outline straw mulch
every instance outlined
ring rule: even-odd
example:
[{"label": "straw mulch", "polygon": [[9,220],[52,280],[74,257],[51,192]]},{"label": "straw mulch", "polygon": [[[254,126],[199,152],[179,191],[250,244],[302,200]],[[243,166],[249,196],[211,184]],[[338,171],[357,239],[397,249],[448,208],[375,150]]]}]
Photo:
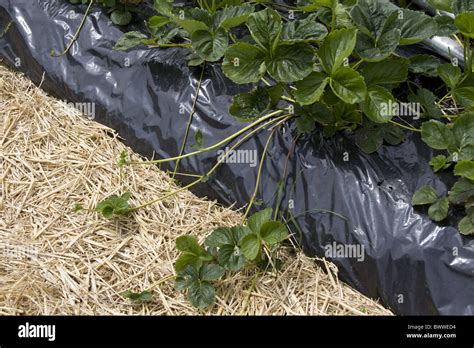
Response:
[{"label": "straw mulch", "polygon": [[[279,274],[269,273],[256,277],[252,270],[222,281],[218,286],[216,304],[207,310],[199,312],[188,303],[184,294],[173,289],[173,263],[178,254],[174,246],[175,240],[179,235],[192,234],[202,240],[211,229],[222,224],[230,226],[241,221],[241,214],[185,191],[134,214],[132,218],[108,221],[91,212],[72,213],[71,208],[76,202],[90,208],[106,196],[128,190],[132,193],[132,203],[145,202],[176,187],[167,175],[154,166],[135,166],[127,169],[121,186],[116,160],[125,147],[111,129],[85,118],[59,101],[48,96],[24,77],[0,65],[0,315],[73,315],[148,314],[158,315],[217,314],[254,314],[387,315],[389,311],[339,281],[333,264],[325,262],[324,269],[317,267],[313,260],[288,248],[281,253],[285,265]],[[135,305],[120,295],[125,290],[141,291],[152,288],[153,302]],[[139,155],[131,154],[132,158],[139,159]]]}]

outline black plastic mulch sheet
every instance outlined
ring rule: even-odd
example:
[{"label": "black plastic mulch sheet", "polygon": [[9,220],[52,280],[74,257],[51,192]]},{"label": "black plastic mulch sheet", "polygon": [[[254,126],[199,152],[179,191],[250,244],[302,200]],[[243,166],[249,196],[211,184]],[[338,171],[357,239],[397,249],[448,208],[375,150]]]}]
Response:
[{"label": "black plastic mulch sheet", "polygon": [[[446,184],[430,171],[428,162],[433,152],[415,135],[399,146],[383,146],[376,154],[368,155],[358,150],[350,136],[339,135],[332,139],[324,139],[318,134],[299,139],[289,160],[282,208],[287,209],[291,199],[295,204],[291,210],[300,228],[296,236],[308,255],[325,256],[326,246],[353,245],[352,251],[365,251],[344,258],[334,254],[329,258],[338,266],[341,279],[368,296],[381,299],[387,307],[400,314],[474,314],[474,239],[460,236],[453,219],[446,225],[434,224],[423,211],[415,211],[410,203],[413,192],[421,185],[431,184],[444,194],[447,190]],[[50,57],[51,49],[60,52],[71,38],[80,22],[84,8],[73,6],[62,0],[0,0],[0,30],[5,32],[0,39],[0,54],[9,65],[23,71],[37,84],[43,79],[42,88],[58,98],[72,102],[91,102],[96,104],[96,120],[115,129],[135,151],[150,157],[155,151],[157,159],[177,155],[183,139],[201,68],[188,68],[184,59],[185,51],[181,49],[139,49],[126,53],[116,52],[111,49],[123,30],[112,25],[107,15],[98,8],[94,8],[70,54],[60,59]],[[250,86],[236,86],[224,77],[218,66],[208,66],[205,71],[186,152],[190,152],[197,129],[202,131],[205,145],[210,145],[232,134],[243,126],[226,112],[232,95]],[[251,163],[224,163],[217,173],[193,192],[217,199],[224,204],[242,206],[248,202],[254,190],[258,166]],[[274,207],[286,160],[296,134],[293,125],[281,129],[272,140],[264,165],[258,198],[264,202],[257,208]],[[180,171],[192,173],[203,173],[211,168],[219,155],[214,151],[181,161]],[[265,130],[242,145],[240,149],[261,151],[270,132]]]}]

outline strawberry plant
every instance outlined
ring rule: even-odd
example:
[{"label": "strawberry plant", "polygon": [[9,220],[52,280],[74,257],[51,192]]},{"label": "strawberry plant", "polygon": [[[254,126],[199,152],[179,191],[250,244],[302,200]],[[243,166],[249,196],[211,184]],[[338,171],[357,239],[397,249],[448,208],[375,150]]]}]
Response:
[{"label": "strawberry plant", "polygon": [[288,231],[283,223],[271,220],[272,209],[265,209],[250,217],[246,225],[225,228],[221,227],[214,230],[206,239],[203,245],[199,244],[195,237],[187,236],[180,236],[176,242],[176,248],[183,253],[175,262],[175,269],[177,273],[176,284],[176,289],[187,291],[187,296],[190,302],[197,308],[206,308],[214,302],[215,292],[214,283],[230,272],[238,272],[244,268],[261,267],[276,260],[274,256],[278,245],[288,237]]}]

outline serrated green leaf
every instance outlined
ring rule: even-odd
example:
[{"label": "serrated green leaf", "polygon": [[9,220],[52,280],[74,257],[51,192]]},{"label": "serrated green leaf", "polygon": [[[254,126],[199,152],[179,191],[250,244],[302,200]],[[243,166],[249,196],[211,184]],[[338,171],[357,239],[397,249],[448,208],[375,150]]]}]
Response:
[{"label": "serrated green leaf", "polygon": [[301,107],[300,105],[295,108],[295,113],[298,117],[296,119],[296,125],[299,133],[308,133],[312,131],[315,126],[315,121],[324,126],[335,124],[336,120],[331,110],[327,107],[322,104],[315,103],[313,104]]},{"label": "serrated green leaf", "polygon": [[173,15],[172,11],[173,9],[173,1],[171,0],[170,1],[166,0],[155,0],[153,6],[153,7],[157,12],[161,14],[169,17]]},{"label": "serrated green leaf", "polygon": [[303,79],[311,73],[313,69],[313,61],[314,53],[312,47],[306,43],[298,43],[294,44],[279,44],[272,55],[266,57],[265,62],[268,73],[272,78],[279,82],[293,82]]},{"label": "serrated green leaf", "polygon": [[459,223],[458,226],[459,232],[464,235],[470,235],[474,234],[474,224],[472,219],[467,216],[463,218],[462,218]]},{"label": "serrated green leaf", "polygon": [[443,220],[448,216],[449,202],[447,197],[444,197],[439,199],[429,207],[428,211],[428,215],[429,215],[431,219],[438,222]]},{"label": "serrated green leaf", "polygon": [[113,49],[117,51],[126,51],[141,44],[146,40],[149,38],[144,34],[140,32],[134,31],[130,31],[121,36],[117,41]]},{"label": "serrated green leaf", "polygon": [[457,103],[461,104],[464,108],[471,110],[474,110],[474,87],[460,87],[462,88],[457,88],[453,90],[452,89],[453,96]]},{"label": "serrated green leaf", "polygon": [[110,17],[113,23],[117,25],[124,26],[129,24],[132,20],[132,15],[129,10],[123,9],[116,9],[111,13]]},{"label": "serrated green leaf", "polygon": [[204,22],[193,19],[183,19],[178,16],[174,16],[173,15],[172,20],[174,22],[186,31],[190,37],[197,31],[209,31],[208,27]]},{"label": "serrated green leaf", "polygon": [[454,175],[459,176],[472,180],[474,180],[474,161],[466,160],[461,160],[455,165],[454,170]]},{"label": "serrated green leaf", "polygon": [[400,45],[411,45],[422,41],[435,35],[437,31],[437,23],[433,18],[419,11],[415,11],[406,9],[400,9],[393,12],[386,21],[384,30],[388,31],[396,28],[401,30],[400,41]]},{"label": "serrated green leaf", "polygon": [[430,186],[421,186],[414,194],[412,200],[412,205],[420,205],[431,204],[435,203],[438,199],[438,194],[434,188]]},{"label": "serrated green leaf", "polygon": [[358,0],[356,5],[353,8],[350,13],[352,19],[360,30],[371,37],[375,40],[380,36],[384,28],[385,21],[393,11],[393,10],[389,1],[383,0]]},{"label": "serrated green leaf", "polygon": [[174,267],[176,272],[179,273],[183,271],[187,266],[191,265],[198,269],[202,266],[203,261],[198,255],[185,253],[185,254],[181,255],[175,262]]},{"label": "serrated green leaf", "polygon": [[432,148],[440,150],[444,150],[452,147],[455,143],[455,138],[453,132],[446,125],[441,122],[435,120],[431,120],[423,123],[421,127],[421,133],[423,141],[428,144]]},{"label": "serrated green leaf", "polygon": [[361,58],[368,62],[378,62],[382,61],[390,56],[396,49],[398,45],[400,38],[401,31],[396,28],[382,33],[378,39],[375,39],[371,36],[363,32],[359,32],[357,36],[356,49]]},{"label": "serrated green leaf", "polygon": [[267,8],[265,10],[253,13],[248,17],[247,22],[247,26],[249,30],[252,37],[255,41],[262,49],[270,51],[272,50],[279,38],[280,34],[282,30],[282,24],[280,15],[273,9]]},{"label": "serrated green leaf", "polygon": [[127,298],[135,302],[148,302],[152,300],[152,295],[149,291],[145,291],[138,293],[133,292],[129,290],[124,292],[121,295],[126,298]]},{"label": "serrated green leaf", "polygon": [[472,0],[452,0],[451,5],[452,11],[448,11],[448,12],[452,12],[455,14],[459,14],[463,12],[473,12],[474,10],[474,1]]},{"label": "serrated green leaf", "polygon": [[171,20],[169,18],[162,16],[153,16],[149,18],[147,22],[147,27],[150,29],[155,30],[161,28],[165,25],[169,23],[170,23]]},{"label": "serrated green leaf", "polygon": [[224,268],[219,265],[210,263],[212,264],[204,264],[200,269],[200,271],[199,276],[201,280],[206,281],[212,281],[220,279],[224,274],[225,272]]},{"label": "serrated green leaf", "polygon": [[206,238],[205,243],[205,245],[209,247],[214,247],[218,248],[223,246],[224,245],[228,244],[232,245],[234,244],[234,240],[232,234],[232,232],[230,228],[229,228],[220,227],[216,229]]},{"label": "serrated green leaf", "polygon": [[362,74],[367,85],[371,85],[396,84],[401,83],[407,79],[408,71],[408,62],[406,59],[392,58],[379,62],[369,63],[364,66],[362,70]]},{"label": "serrated green leaf", "polygon": [[357,31],[353,29],[339,29],[337,30],[333,30],[324,40],[318,51],[318,55],[322,65],[327,74],[332,75],[344,62],[348,58],[355,48]]},{"label": "serrated green leaf", "polygon": [[424,109],[428,116],[432,118],[440,118],[442,114],[440,109],[436,103],[437,99],[433,93],[427,89],[423,88],[419,88],[416,95],[412,94],[408,95],[408,100],[413,103],[417,103],[421,105]]},{"label": "serrated green leaf", "polygon": [[363,126],[356,130],[355,137],[356,145],[366,153],[372,153],[378,150],[383,143],[382,133],[379,127],[376,127],[375,124],[366,125],[366,122],[364,122]]},{"label": "serrated green leaf", "polygon": [[252,215],[248,220],[248,226],[252,232],[253,232],[258,235],[259,235],[261,227],[262,227],[264,223],[271,220],[272,211],[271,207],[266,209],[262,210]]},{"label": "serrated green leaf", "polygon": [[195,255],[199,255],[203,253],[204,249],[200,246],[195,236],[181,236],[176,239],[176,248],[180,251],[188,253]]},{"label": "serrated green leaf", "polygon": [[229,108],[229,113],[242,122],[245,122],[253,120],[263,115],[270,107],[271,103],[271,99],[267,88],[261,87],[259,86],[253,90],[235,95],[232,99],[232,103]]},{"label": "serrated green leaf", "polygon": [[193,282],[190,286],[188,292],[188,299],[194,307],[201,309],[208,307],[214,302],[215,296],[215,289],[210,283],[206,282]]},{"label": "serrated green leaf", "polygon": [[361,101],[365,98],[367,91],[364,80],[360,74],[352,69],[347,67],[340,67],[331,75],[330,84],[332,90],[340,99],[346,103],[351,104],[357,103]]},{"label": "serrated green leaf", "polygon": [[298,42],[319,40],[323,40],[326,36],[328,32],[325,26],[315,21],[317,16],[311,15],[305,19],[299,20],[293,20],[288,22],[284,24],[281,35],[281,39],[290,42]]},{"label": "serrated green leaf", "polygon": [[410,62],[409,67],[408,66],[410,72],[416,74],[420,74],[431,77],[435,77],[439,75],[437,75],[437,69],[440,64],[441,66],[441,61],[437,58],[431,55],[415,55],[409,58]]},{"label": "serrated green leaf", "polygon": [[244,255],[238,246],[227,245],[223,245],[219,250],[218,255],[218,261],[221,266],[230,271],[237,271],[241,269],[246,263],[246,259]]},{"label": "serrated green leaf", "polygon": [[193,33],[191,37],[192,41],[192,46],[197,53],[204,59],[207,61],[213,62],[219,60],[224,54],[228,46],[228,36],[227,32],[223,29],[219,29],[215,32],[211,32],[207,30],[198,30]]},{"label": "serrated green leaf", "polygon": [[453,186],[449,192],[449,199],[451,203],[456,204],[461,204],[467,202],[469,198],[474,196],[474,181],[464,178],[459,179]]},{"label": "serrated green leaf", "polygon": [[462,34],[466,37],[470,38],[474,38],[474,12],[463,12],[456,16],[455,20],[455,24],[459,29]]},{"label": "serrated green leaf", "polygon": [[227,77],[236,83],[242,84],[245,83],[254,83],[260,80],[266,70],[264,61],[265,57],[264,53],[259,49],[253,45],[245,42],[240,42],[230,46],[225,53],[225,58],[222,65],[223,72]]},{"label": "serrated green leaf", "polygon": [[273,245],[279,243],[284,240],[288,237],[288,232],[286,227],[281,222],[277,221],[268,221],[262,225],[260,232],[261,237],[264,241],[270,245]]},{"label": "serrated green leaf", "polygon": [[364,101],[362,104],[362,109],[365,115],[372,121],[376,123],[386,123],[393,117],[391,107],[395,102],[395,100],[391,93],[384,88],[379,86],[372,86],[368,88],[366,96]]},{"label": "serrated green leaf", "polygon": [[451,6],[452,0],[428,0],[428,4],[434,8],[438,10],[449,12],[451,12]]},{"label": "serrated green leaf", "polygon": [[440,77],[445,83],[451,89],[456,87],[460,81],[462,76],[462,72],[460,68],[457,66],[452,66],[454,65],[447,63],[449,64],[444,64],[439,66],[437,70],[438,74]]},{"label": "serrated green leaf", "polygon": [[130,193],[126,192],[120,196],[114,195],[107,198],[102,201],[97,205],[96,210],[100,214],[107,219],[110,219],[118,215],[123,215],[129,212],[129,203]]},{"label": "serrated green leaf", "polygon": [[452,128],[453,133],[455,138],[455,142],[456,146],[460,148],[469,145],[474,145],[474,113],[465,113],[458,116]]},{"label": "serrated green leaf", "polygon": [[313,72],[302,80],[297,82],[295,86],[297,90],[294,93],[295,98],[298,103],[302,105],[307,105],[312,104],[320,100],[329,81],[329,77],[325,73],[319,72]]},{"label": "serrated green leaf", "polygon": [[297,2],[298,8],[305,12],[312,12],[317,10],[321,8],[321,7],[325,7],[332,8],[333,6],[333,0],[298,0]]},{"label": "serrated green leaf", "polygon": [[459,31],[455,24],[454,19],[448,16],[440,15],[441,16],[436,16],[434,17],[437,24],[438,30],[437,28],[436,36],[441,36],[448,37],[458,32],[460,32]]},{"label": "serrated green leaf", "polygon": [[261,246],[261,241],[257,234],[253,233],[248,235],[247,235],[242,239],[241,244],[241,251],[242,253],[247,259],[252,261],[256,259],[256,258],[260,252]]},{"label": "serrated green leaf", "polygon": [[240,25],[244,23],[248,19],[249,15],[253,13],[255,9],[254,5],[245,3],[241,6],[234,6],[226,7],[221,10],[216,12],[213,17],[213,26],[216,28],[223,28],[227,30]]},{"label": "serrated green leaf", "polygon": [[437,172],[445,168],[447,164],[447,160],[446,156],[442,155],[439,155],[432,158],[429,163],[431,167],[432,167],[434,172]]}]

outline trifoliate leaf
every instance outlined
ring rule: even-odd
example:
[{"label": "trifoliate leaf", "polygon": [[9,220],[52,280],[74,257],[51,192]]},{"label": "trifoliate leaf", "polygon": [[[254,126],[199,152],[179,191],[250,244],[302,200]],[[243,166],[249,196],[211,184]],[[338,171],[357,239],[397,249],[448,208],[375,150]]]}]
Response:
[{"label": "trifoliate leaf", "polygon": [[140,32],[134,31],[130,31],[121,36],[116,43],[113,49],[117,51],[126,51],[141,44],[146,40],[149,38],[144,34]]},{"label": "trifoliate leaf", "polygon": [[110,219],[118,215],[123,215],[129,212],[129,203],[130,193],[126,192],[120,196],[113,195],[102,201],[97,205],[96,210],[99,213],[107,219]]}]

